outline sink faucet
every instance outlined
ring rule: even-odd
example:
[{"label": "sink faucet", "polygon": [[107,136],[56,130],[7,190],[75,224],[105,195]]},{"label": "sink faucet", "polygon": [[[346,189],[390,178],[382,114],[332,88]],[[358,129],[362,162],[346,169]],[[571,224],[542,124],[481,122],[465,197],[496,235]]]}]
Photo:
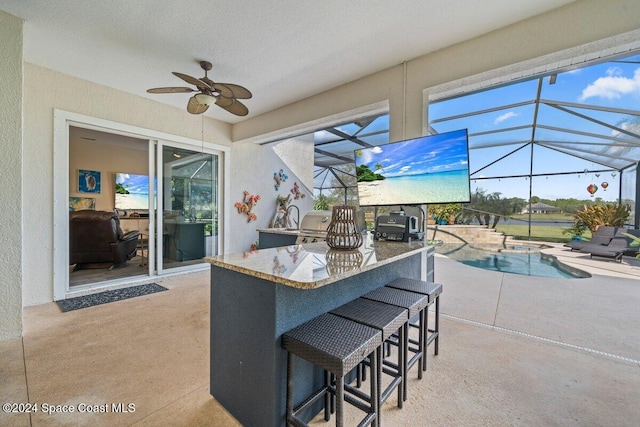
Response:
[{"label": "sink faucet", "polygon": [[296,227],[296,229],[300,229],[299,228],[300,212],[298,207],[295,205],[291,205],[287,208],[286,213],[287,211],[287,218],[289,214],[289,210],[292,208],[295,208],[297,212],[297,220],[295,221]]}]

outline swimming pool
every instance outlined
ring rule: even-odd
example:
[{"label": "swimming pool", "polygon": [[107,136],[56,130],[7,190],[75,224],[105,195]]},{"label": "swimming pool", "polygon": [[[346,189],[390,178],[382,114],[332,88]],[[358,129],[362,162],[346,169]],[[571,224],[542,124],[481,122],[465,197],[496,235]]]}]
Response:
[{"label": "swimming pool", "polygon": [[500,272],[533,276],[556,278],[580,278],[591,277],[590,274],[558,262],[555,257],[542,254],[539,247],[529,246],[514,246],[502,248],[480,248],[467,244],[441,244],[436,247],[436,252],[469,266]]}]

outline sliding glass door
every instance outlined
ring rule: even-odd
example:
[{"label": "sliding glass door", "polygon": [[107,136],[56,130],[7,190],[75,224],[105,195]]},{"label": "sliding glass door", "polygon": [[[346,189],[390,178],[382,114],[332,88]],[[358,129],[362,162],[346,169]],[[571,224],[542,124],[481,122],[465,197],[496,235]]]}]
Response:
[{"label": "sliding glass door", "polygon": [[205,256],[217,255],[219,251],[218,226],[220,169],[219,164],[219,155],[216,153],[197,151],[172,145],[159,144],[157,176],[158,188],[157,196],[158,216],[155,237],[156,260],[158,274],[162,274],[163,270],[185,269],[192,265],[201,264]]}]

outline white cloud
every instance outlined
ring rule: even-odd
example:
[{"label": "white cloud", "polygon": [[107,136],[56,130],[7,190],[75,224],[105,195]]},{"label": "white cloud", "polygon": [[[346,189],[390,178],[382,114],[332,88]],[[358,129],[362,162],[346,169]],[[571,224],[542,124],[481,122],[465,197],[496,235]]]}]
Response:
[{"label": "white cloud", "polygon": [[[616,125],[618,126],[622,129],[625,130],[636,133],[636,134],[640,134],[640,123],[627,122],[623,122],[623,123]],[[624,137],[628,137],[627,135],[620,132],[621,131],[614,130],[611,132],[612,136],[618,137],[619,136]]]},{"label": "white cloud", "polygon": [[519,115],[513,112],[508,112],[498,117],[494,120],[494,124],[497,125],[510,118],[518,116]]},{"label": "white cloud", "polygon": [[622,72],[619,68],[613,67],[607,70],[607,76],[598,78],[594,82],[590,84],[583,90],[579,100],[582,101],[592,97],[599,97],[609,99],[618,99],[623,95],[634,94],[632,93],[640,94],[640,68],[635,70],[633,78],[627,78],[622,76]]},{"label": "white cloud", "polygon": [[361,164],[369,164],[373,159],[373,154],[379,154],[383,151],[380,147],[376,146],[369,150],[362,150],[361,153],[360,158]]}]

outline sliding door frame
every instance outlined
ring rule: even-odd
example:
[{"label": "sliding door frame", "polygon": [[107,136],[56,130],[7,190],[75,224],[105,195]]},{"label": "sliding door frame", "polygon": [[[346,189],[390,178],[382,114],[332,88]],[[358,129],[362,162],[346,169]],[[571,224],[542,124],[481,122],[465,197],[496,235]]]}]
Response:
[{"label": "sliding door frame", "polygon": [[[229,234],[227,224],[230,211],[230,147],[144,128],[56,109],[54,109],[53,173],[53,300],[56,301],[100,290],[123,287],[141,279],[137,278],[125,282],[111,283],[104,285],[97,284],[88,288],[84,286],[77,290],[69,288],[69,136],[69,126],[90,129],[142,139],[150,141],[149,163],[151,173],[157,174],[155,166],[151,169],[156,160],[151,147],[155,145],[156,153],[158,149],[158,142],[187,146],[191,149],[219,156],[220,175],[223,180],[219,183],[221,208],[219,214],[219,235],[223,237],[219,242],[219,253],[223,253],[225,248],[229,245]],[[153,266],[149,266],[150,277],[154,277]],[[149,277],[144,276],[144,281],[148,281]]]}]

